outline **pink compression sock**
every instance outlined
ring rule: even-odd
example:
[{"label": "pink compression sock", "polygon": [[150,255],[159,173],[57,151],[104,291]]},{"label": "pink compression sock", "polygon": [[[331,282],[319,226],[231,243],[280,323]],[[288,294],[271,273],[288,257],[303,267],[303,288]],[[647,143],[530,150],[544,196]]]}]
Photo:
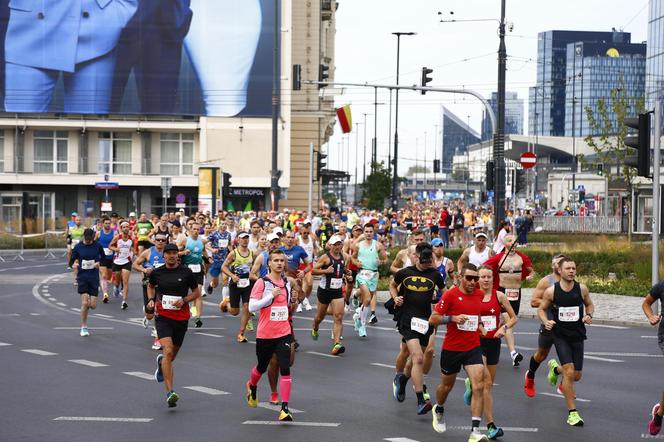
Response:
[{"label": "pink compression sock", "polygon": [[256,367],[253,367],[251,371],[251,376],[250,381],[251,385],[256,386],[257,386],[262,376],[257,370]]},{"label": "pink compression sock", "polygon": [[292,380],[290,375],[286,376],[281,376],[279,380],[279,388],[281,396],[282,402],[288,403],[290,398],[291,388],[292,384]]}]

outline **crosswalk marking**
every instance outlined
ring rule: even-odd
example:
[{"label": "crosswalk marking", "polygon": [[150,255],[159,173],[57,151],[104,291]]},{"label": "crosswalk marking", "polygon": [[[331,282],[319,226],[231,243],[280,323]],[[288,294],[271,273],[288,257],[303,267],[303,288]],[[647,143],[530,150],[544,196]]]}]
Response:
[{"label": "crosswalk marking", "polygon": [[203,393],[211,395],[226,395],[231,394],[231,393],[224,391],[202,386],[185,386],[183,388]]}]

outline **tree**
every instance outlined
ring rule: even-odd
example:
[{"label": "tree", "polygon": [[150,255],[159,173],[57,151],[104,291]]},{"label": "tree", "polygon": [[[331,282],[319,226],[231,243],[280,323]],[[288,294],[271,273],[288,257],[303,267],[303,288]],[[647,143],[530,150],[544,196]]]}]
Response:
[{"label": "tree", "polygon": [[328,207],[335,207],[337,203],[337,198],[335,194],[331,192],[324,194],[322,198],[323,198],[324,202],[330,206]]},{"label": "tree", "polygon": [[412,176],[416,174],[429,173],[431,173],[431,171],[428,167],[420,165],[416,165],[414,166],[410,166],[407,170],[405,174],[405,176]]},{"label": "tree", "polygon": [[367,176],[366,180],[363,184],[364,194],[366,201],[366,205],[369,209],[376,210],[382,210],[385,206],[385,199],[390,197],[392,184],[392,181],[389,170],[385,166],[384,162],[377,162],[372,165],[373,173]]}]

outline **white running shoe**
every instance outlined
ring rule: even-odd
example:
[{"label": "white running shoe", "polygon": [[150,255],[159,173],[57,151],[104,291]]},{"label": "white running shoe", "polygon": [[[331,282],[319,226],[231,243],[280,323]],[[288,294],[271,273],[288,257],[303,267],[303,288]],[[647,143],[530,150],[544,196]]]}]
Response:
[{"label": "white running shoe", "polygon": [[313,308],[310,303],[308,299],[309,298],[305,298],[302,303],[307,311],[309,311],[313,309]]},{"label": "white running shoe", "polygon": [[302,306],[302,304],[298,304],[297,308],[296,309],[296,313],[301,313],[303,311]]}]

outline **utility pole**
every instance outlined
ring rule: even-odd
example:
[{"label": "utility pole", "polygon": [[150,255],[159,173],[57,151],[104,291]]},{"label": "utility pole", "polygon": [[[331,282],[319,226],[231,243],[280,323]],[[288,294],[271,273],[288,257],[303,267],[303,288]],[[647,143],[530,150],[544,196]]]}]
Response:
[{"label": "utility pole", "polygon": [[498,70],[497,105],[497,127],[494,136],[494,145],[493,152],[496,172],[495,177],[494,212],[494,231],[497,232],[500,221],[504,218],[505,210],[505,186],[506,174],[504,157],[505,125],[505,98],[506,76],[506,61],[507,55],[505,41],[505,16],[506,0],[501,0],[501,15],[499,29]]},{"label": "utility pole", "polygon": [[661,200],[660,187],[660,153],[661,121],[662,116],[661,107],[661,98],[658,92],[655,103],[654,118],[654,142],[653,165],[653,201],[652,234],[652,285],[656,284],[659,280],[659,235],[661,220],[661,209],[660,204]]},{"label": "utility pole", "polygon": [[[372,159],[371,172],[374,173],[374,165],[377,161],[377,114],[378,106],[377,95],[378,89],[376,86],[374,89],[374,136],[372,140]],[[365,132],[366,134],[366,127]]]},{"label": "utility pole", "polygon": [[278,210],[280,197],[279,180],[281,173],[278,169],[278,132],[280,105],[280,35],[279,19],[281,8],[281,0],[275,0],[273,56],[273,76],[272,99],[272,136],[271,181],[271,194],[273,201],[273,210]]},{"label": "utility pole", "polygon": [[367,113],[363,113],[364,119],[364,131],[363,158],[363,183],[367,182],[366,181],[366,165],[367,157],[366,152],[367,148],[366,137],[366,121]]},{"label": "utility pole", "polygon": [[355,178],[354,195],[354,203],[357,204],[358,200],[358,164],[359,160],[358,156],[359,152],[359,127],[356,131],[356,147],[355,170],[354,174]]},{"label": "utility pole", "polygon": [[427,171],[426,173],[427,167],[427,133],[425,130],[424,135],[424,189],[426,192],[427,188]]}]

